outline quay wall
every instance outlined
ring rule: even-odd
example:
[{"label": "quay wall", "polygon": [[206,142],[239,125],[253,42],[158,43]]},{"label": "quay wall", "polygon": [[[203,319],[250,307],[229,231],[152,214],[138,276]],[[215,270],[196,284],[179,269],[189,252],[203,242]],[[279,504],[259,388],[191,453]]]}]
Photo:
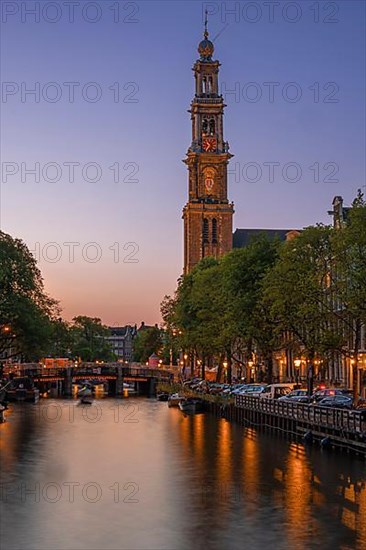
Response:
[{"label": "quay wall", "polygon": [[301,404],[287,403],[269,399],[260,399],[248,396],[236,396],[235,402],[223,403],[210,401],[206,401],[206,410],[219,418],[224,418],[229,421],[251,428],[267,430],[279,433],[287,437],[302,439],[306,444],[314,443],[330,449],[341,449],[347,452],[354,452],[366,458],[366,420],[361,419],[361,415],[352,411]]}]

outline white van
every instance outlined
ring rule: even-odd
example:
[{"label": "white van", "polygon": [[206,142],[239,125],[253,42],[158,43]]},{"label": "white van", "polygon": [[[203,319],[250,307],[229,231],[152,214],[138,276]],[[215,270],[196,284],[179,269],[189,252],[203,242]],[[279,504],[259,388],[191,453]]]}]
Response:
[{"label": "white van", "polygon": [[259,395],[260,398],[276,399],[285,395],[291,392],[296,384],[290,383],[279,383],[275,384],[267,385]]}]

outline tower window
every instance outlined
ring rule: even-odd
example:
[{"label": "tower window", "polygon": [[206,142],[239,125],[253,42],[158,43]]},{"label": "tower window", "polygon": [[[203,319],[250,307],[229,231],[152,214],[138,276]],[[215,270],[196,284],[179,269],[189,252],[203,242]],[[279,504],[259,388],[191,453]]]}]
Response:
[{"label": "tower window", "polygon": [[204,119],[202,125],[202,132],[203,134],[207,134],[208,132],[208,123],[207,119]]},{"label": "tower window", "polygon": [[217,222],[216,218],[213,218],[212,221],[212,242],[213,244],[217,244]]},{"label": "tower window", "polygon": [[214,119],[210,119],[209,127],[210,131],[210,135],[214,135],[215,133],[215,121]]},{"label": "tower window", "polygon": [[209,240],[209,223],[207,218],[206,217],[203,221],[203,227],[202,234],[203,242],[204,244],[208,244]]}]

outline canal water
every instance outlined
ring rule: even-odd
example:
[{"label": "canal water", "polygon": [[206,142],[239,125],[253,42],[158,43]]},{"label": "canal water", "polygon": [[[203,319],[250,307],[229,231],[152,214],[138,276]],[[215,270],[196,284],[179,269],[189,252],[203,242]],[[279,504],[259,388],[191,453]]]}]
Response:
[{"label": "canal water", "polygon": [[7,422],[1,425],[1,548],[5,550],[71,550],[134,549],[149,550],[273,548],[278,549],[366,549],[366,480],[364,459],[318,449],[309,449],[277,436],[255,432],[205,414],[185,416],[179,411],[153,399],[129,398],[125,400],[101,399],[90,406],[64,400],[42,400],[37,404],[13,405],[7,415]]}]

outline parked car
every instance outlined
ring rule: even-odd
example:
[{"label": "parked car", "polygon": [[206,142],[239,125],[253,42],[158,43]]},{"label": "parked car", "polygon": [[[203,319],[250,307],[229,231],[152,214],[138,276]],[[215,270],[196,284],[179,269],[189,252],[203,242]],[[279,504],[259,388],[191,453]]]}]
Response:
[{"label": "parked car", "polygon": [[183,386],[187,387],[191,387],[196,384],[200,382],[203,379],[199,378],[194,378],[184,381]]},{"label": "parked car", "polygon": [[346,409],[351,409],[353,402],[352,398],[339,394],[331,396],[322,399],[318,402],[313,404],[322,407],[328,407]]},{"label": "parked car", "polygon": [[319,402],[323,399],[327,397],[332,397],[337,395],[344,396],[344,391],[346,391],[339,388],[325,388],[314,392],[311,399],[314,402]]},{"label": "parked car", "polygon": [[297,390],[293,390],[289,393],[283,396],[278,398],[279,401],[282,401],[298,403],[308,403],[310,402],[310,398],[308,395],[307,389],[295,389]]},{"label": "parked car", "polygon": [[266,384],[262,384],[252,383],[254,384],[249,384],[244,388],[240,391],[239,395],[259,396],[267,386]]},{"label": "parked car", "polygon": [[247,384],[237,384],[233,390],[232,391],[232,395],[240,394],[245,388],[246,388]]},{"label": "parked car", "polygon": [[281,384],[271,384],[265,387],[261,393],[259,397],[269,399],[277,399],[290,393],[293,389],[293,384],[289,383],[283,383]]},{"label": "parked car", "polygon": [[353,389],[344,389],[340,388],[341,393],[346,396],[353,398]]},{"label": "parked car", "polygon": [[207,381],[206,380],[202,380],[190,387],[196,391],[196,392],[201,393],[206,393],[208,390],[209,385]]},{"label": "parked car", "polygon": [[223,384],[215,383],[211,384],[210,383],[209,392],[210,394],[217,395],[221,394],[224,388]]}]

